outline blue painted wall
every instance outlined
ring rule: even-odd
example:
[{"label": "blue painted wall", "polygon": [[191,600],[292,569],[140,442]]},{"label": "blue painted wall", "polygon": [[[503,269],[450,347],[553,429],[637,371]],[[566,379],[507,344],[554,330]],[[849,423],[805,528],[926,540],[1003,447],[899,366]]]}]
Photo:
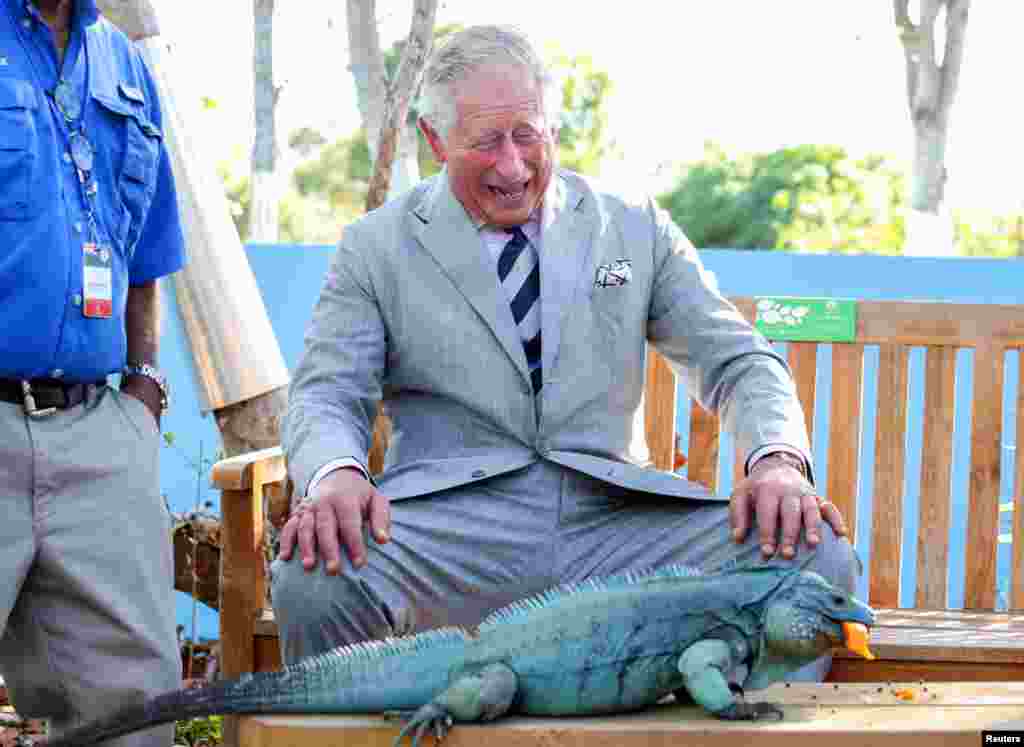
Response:
[{"label": "blue painted wall", "polygon": [[[1024,304],[1024,262],[1009,260],[943,259],[703,250],[701,256],[726,295],[806,295],[880,299],[909,299],[981,303]],[[209,488],[208,470],[196,473],[201,450],[207,460],[220,448],[218,431],[211,417],[200,416],[189,355],[181,325],[169,293],[161,360],[175,390],[172,408],[163,427],[176,435],[174,447],[165,447],[161,462],[161,485],[174,511],[190,510],[197,502],[211,501],[218,512],[217,493]],[[293,369],[301,352],[303,334],[332,252],[329,246],[252,245],[246,249],[286,362]],[[971,355],[963,350],[958,361],[957,406],[953,480],[951,605],[962,606],[963,536],[966,529],[969,419],[968,399],[971,389]],[[911,390],[908,476],[919,473],[923,356],[916,350],[911,359]],[[909,582],[901,593],[905,604],[913,601],[917,492],[910,488],[905,497],[904,573]],[[862,463],[873,461],[876,351],[869,348],[866,356],[864,410],[868,415],[862,442]],[[1013,456],[1015,385],[1019,363],[1017,353],[1008,355],[1004,401],[1004,456],[1007,461]],[[871,474],[863,475],[858,497],[858,550],[865,561],[869,556]],[[831,351],[826,348],[819,357],[817,433],[827,433]],[[217,636],[216,614],[202,605],[197,606],[198,635],[205,638]],[[192,603],[188,595],[178,594],[177,619],[191,632]],[[727,491],[731,483],[731,443],[722,443],[722,489]],[[814,447],[819,484],[824,484],[828,469],[822,439],[817,438]],[[1007,572],[1008,546],[1001,547],[999,570],[1004,588]],[[1004,462],[1003,502],[1011,495],[1009,462]],[[688,407],[683,396],[677,423],[682,431],[688,424]],[[1004,526],[1008,526],[1009,514],[1003,515]]]}]

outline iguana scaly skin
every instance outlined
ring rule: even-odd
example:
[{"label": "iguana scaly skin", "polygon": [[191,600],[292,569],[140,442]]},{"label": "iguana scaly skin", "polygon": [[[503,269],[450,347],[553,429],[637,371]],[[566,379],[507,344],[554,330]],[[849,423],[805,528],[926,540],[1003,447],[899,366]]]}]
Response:
[{"label": "iguana scaly skin", "polygon": [[563,586],[497,611],[474,630],[442,629],[404,638],[357,644],[312,657],[277,672],[254,674],[204,687],[165,694],[68,733],[54,744],[58,747],[82,746],[164,722],[213,714],[334,713],[402,712],[407,718],[396,745],[408,734],[414,747],[426,733],[442,738],[454,722],[488,721],[508,712],[537,715],[607,714],[644,708],[673,693],[692,699],[719,718],[750,719],[783,712],[772,704],[745,702],[741,690],[765,687],[844,642],[842,623],[870,626],[875,618],[871,609],[815,574],[782,562],[707,574],[677,566]]}]

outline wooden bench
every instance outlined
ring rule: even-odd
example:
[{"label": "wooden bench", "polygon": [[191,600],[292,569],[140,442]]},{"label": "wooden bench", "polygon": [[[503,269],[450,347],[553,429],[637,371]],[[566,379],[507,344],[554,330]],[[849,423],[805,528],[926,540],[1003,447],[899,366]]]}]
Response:
[{"label": "wooden bench", "polygon": [[[871,471],[874,488],[866,499],[871,511],[868,600],[880,613],[870,646],[879,658],[870,662],[841,654],[835,658],[829,680],[836,682],[947,682],[1024,680],[1024,463],[1020,450],[1015,451],[1011,539],[1010,612],[996,612],[996,553],[998,545],[1005,353],[1024,348],[1024,307],[896,301],[860,301],[855,342],[831,345],[831,385],[825,453],[826,477],[818,487],[839,506],[855,534],[857,525],[859,475]],[[221,612],[222,667],[226,676],[281,666],[272,612],[265,609],[264,540],[265,502],[282,506],[285,464],[278,448],[218,462],[212,480],[221,491],[225,541],[222,559]],[[950,610],[946,592],[949,569],[957,350],[973,349],[973,389],[970,430],[969,511],[965,542],[964,610]],[[665,360],[652,354],[648,367],[645,409],[646,432],[655,468],[670,470],[676,450],[677,383]],[[681,445],[688,458],[688,477],[717,489],[720,430],[716,418],[691,403],[688,442]],[[912,608],[900,609],[901,560],[905,483],[919,487],[916,583]],[[925,348],[920,470],[913,474],[907,470],[908,388],[911,349]],[[786,354],[813,434],[819,343],[787,343]],[[874,464],[861,463],[865,349],[879,346]],[[1024,435],[1024,368],[1021,364],[1017,391],[1015,428],[1018,442]],[[751,321],[755,316],[754,298],[732,299]]]}]

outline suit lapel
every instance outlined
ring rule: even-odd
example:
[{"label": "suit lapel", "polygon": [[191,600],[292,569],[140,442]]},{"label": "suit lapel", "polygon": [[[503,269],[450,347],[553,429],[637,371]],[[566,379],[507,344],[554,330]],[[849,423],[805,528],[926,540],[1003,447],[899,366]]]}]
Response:
[{"label": "suit lapel", "polygon": [[595,224],[592,201],[585,200],[585,194],[556,173],[553,189],[549,190],[546,200],[553,199],[553,223],[544,227],[541,239],[542,320],[544,353],[543,358],[549,374],[557,367],[557,355],[568,324],[571,310],[580,300],[579,294],[589,288],[587,268],[591,262],[592,244],[591,238]]},{"label": "suit lapel", "polygon": [[[496,271],[483,260],[481,237],[462,206],[450,191],[446,170],[438,176],[432,188],[426,192],[424,200],[412,210],[413,233],[444,271],[458,291],[463,295],[490,330],[525,379],[529,383],[529,369],[508,302],[498,282]],[[439,334],[451,333],[443,330]]]}]

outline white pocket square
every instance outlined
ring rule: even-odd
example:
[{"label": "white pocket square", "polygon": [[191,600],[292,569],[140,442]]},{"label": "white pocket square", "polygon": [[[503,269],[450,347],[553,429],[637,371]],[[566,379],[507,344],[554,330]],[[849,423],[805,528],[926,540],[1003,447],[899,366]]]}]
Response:
[{"label": "white pocket square", "polygon": [[597,287],[606,287],[621,286],[630,282],[632,278],[632,273],[631,269],[632,259],[621,258],[598,266],[594,285]]}]

